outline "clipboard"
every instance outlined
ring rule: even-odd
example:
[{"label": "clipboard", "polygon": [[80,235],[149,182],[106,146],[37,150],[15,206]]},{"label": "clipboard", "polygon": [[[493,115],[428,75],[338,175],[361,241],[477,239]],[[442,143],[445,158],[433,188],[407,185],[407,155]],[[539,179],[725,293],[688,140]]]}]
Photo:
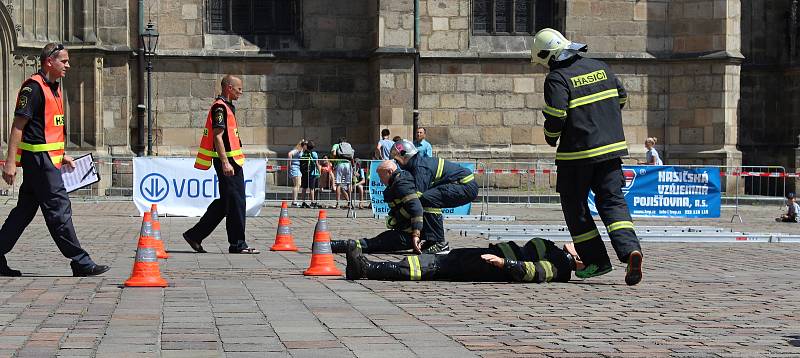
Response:
[{"label": "clipboard", "polygon": [[69,193],[84,188],[100,181],[100,176],[95,165],[92,154],[90,153],[74,159],[75,167],[70,173],[68,170],[69,166],[65,165],[61,166],[62,178],[66,191]]}]

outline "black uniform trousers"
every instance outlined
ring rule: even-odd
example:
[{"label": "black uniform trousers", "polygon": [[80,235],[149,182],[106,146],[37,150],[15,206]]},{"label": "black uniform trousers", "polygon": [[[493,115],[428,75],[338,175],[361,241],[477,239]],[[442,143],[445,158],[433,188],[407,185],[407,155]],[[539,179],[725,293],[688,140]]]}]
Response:
[{"label": "black uniform trousers", "polygon": [[357,246],[361,248],[362,252],[367,253],[390,253],[400,251],[413,249],[413,240],[410,233],[398,230],[387,230],[370,239],[365,238],[357,240],[356,241]]},{"label": "black uniform trousers", "polygon": [[423,224],[424,239],[428,241],[437,242],[445,241],[443,221],[443,217],[439,209],[444,208],[453,208],[471,203],[478,196],[478,186],[475,179],[465,184],[457,182],[441,184],[431,188],[424,192],[419,199],[425,211],[423,215],[424,219]]},{"label": "black uniform trousers", "polygon": [[185,236],[191,240],[200,243],[204,239],[209,236],[222,220],[226,218],[226,228],[230,252],[238,252],[248,247],[245,238],[246,204],[245,195],[245,186],[243,168],[235,162],[231,161],[234,171],[234,176],[225,176],[222,171],[222,164],[218,158],[213,158],[213,165],[218,177],[219,189],[219,198],[213,201],[208,207],[206,211],[197,224],[185,232]]},{"label": "black uniform trousers", "polygon": [[595,202],[597,210],[607,229],[613,247],[620,261],[626,263],[629,255],[634,250],[642,251],[635,233],[628,208],[622,192],[624,181],[620,158],[615,158],[605,161],[575,166],[558,165],[557,190],[560,195],[563,214],[578,254],[585,264],[610,264],[609,257],[590,212],[588,205],[588,193],[590,188],[595,194]]},{"label": "black uniform trousers", "polygon": [[89,255],[80,245],[72,221],[71,203],[63,182],[60,169],[55,167],[47,152],[34,152],[22,151],[21,162],[23,170],[23,181],[20,188],[17,206],[11,212],[0,230],[0,255],[4,255],[11,251],[26,228],[30,223],[40,207],[46,224],[51,235],[58,248],[64,256],[72,260],[71,264],[75,269],[89,268],[95,265]]},{"label": "black uniform trousers", "polygon": [[408,256],[397,262],[398,271],[386,272],[386,277],[374,277],[378,272],[368,276],[372,279],[417,280],[435,280],[485,282],[508,282],[515,281],[512,275],[506,270],[493,266],[480,257],[484,254],[490,254],[502,257],[502,252],[494,246],[486,248],[465,248],[453,249],[446,255],[427,254]]}]

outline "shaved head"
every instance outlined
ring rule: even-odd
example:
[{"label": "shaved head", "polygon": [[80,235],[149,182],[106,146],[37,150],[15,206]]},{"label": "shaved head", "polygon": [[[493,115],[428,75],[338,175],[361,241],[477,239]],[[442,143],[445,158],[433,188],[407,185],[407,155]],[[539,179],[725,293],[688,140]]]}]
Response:
[{"label": "shaved head", "polygon": [[397,169],[397,165],[394,161],[390,160],[386,160],[381,162],[376,170],[380,178],[381,182],[385,185],[389,185],[388,181],[391,176]]}]

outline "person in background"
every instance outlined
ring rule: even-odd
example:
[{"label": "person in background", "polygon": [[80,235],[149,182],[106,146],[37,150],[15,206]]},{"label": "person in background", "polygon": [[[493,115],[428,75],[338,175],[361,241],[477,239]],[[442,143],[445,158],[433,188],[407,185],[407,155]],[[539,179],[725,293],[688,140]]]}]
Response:
[{"label": "person in background", "polygon": [[375,150],[374,159],[383,160],[390,160],[389,154],[393,141],[389,139],[390,133],[389,129],[386,128],[381,131],[381,135],[382,139],[378,142]]},{"label": "person in background", "polygon": [[786,197],[787,199],[787,205],[788,209],[786,214],[781,215],[781,217],[774,219],[778,222],[792,222],[796,223],[800,221],[798,217],[798,213],[800,213],[800,206],[796,201],[795,192],[789,192]]},{"label": "person in background", "polygon": [[402,137],[400,136],[395,136],[392,138],[392,142],[396,143],[397,142],[401,141],[402,139]]},{"label": "person in background", "polygon": [[302,174],[300,167],[300,157],[302,156],[306,142],[303,138],[288,154],[288,158],[290,161],[290,167],[289,174],[292,185],[292,201],[291,205],[294,207],[299,207],[300,205],[297,201],[298,194],[300,189]]},{"label": "person in background", "polygon": [[416,132],[416,139],[414,143],[421,157],[433,157],[432,152],[432,148],[430,144],[426,139],[426,129],[423,127],[419,127]]},{"label": "person in background", "polygon": [[646,158],[645,162],[638,164],[649,165],[663,165],[663,161],[661,159],[658,152],[654,147],[657,142],[657,137],[650,137],[645,140]]},{"label": "person in background", "polygon": [[364,186],[366,183],[365,169],[362,166],[360,161],[357,161],[353,173],[353,178],[352,182],[354,186],[354,200],[357,193],[358,195],[358,203],[357,207],[362,210],[363,206],[363,202],[365,198],[365,193]]},{"label": "person in background", "polygon": [[[314,151],[315,143],[309,140],[305,143],[303,152],[300,159],[300,167],[302,178],[301,177],[302,200],[301,208],[316,208],[317,204],[315,198],[315,192],[317,187],[320,174],[320,166],[317,152]],[[306,198],[307,192],[310,197],[310,205],[306,203]]]},{"label": "person in background", "polygon": [[339,200],[344,196],[344,202],[349,205],[343,205],[343,209],[349,207],[350,199],[350,191],[353,179],[352,170],[352,160],[339,160],[335,167],[336,189],[336,202],[333,207],[334,209],[339,208]]},{"label": "person in background", "polygon": [[321,190],[326,191],[335,190],[335,184],[333,171],[333,167],[331,163],[327,154],[322,157],[320,161],[320,177],[319,186]]}]

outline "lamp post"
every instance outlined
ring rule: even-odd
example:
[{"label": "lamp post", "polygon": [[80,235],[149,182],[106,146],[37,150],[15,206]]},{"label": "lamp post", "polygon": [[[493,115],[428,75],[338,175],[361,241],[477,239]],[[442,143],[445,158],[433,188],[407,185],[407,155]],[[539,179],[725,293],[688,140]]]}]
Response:
[{"label": "lamp post", "polygon": [[152,100],[152,88],[151,84],[152,80],[152,59],[155,54],[158,42],[159,34],[155,28],[155,25],[150,21],[140,36],[145,51],[147,78],[147,110],[148,116],[147,120],[148,124],[147,141],[147,155],[152,156],[152,108],[151,104]]}]

